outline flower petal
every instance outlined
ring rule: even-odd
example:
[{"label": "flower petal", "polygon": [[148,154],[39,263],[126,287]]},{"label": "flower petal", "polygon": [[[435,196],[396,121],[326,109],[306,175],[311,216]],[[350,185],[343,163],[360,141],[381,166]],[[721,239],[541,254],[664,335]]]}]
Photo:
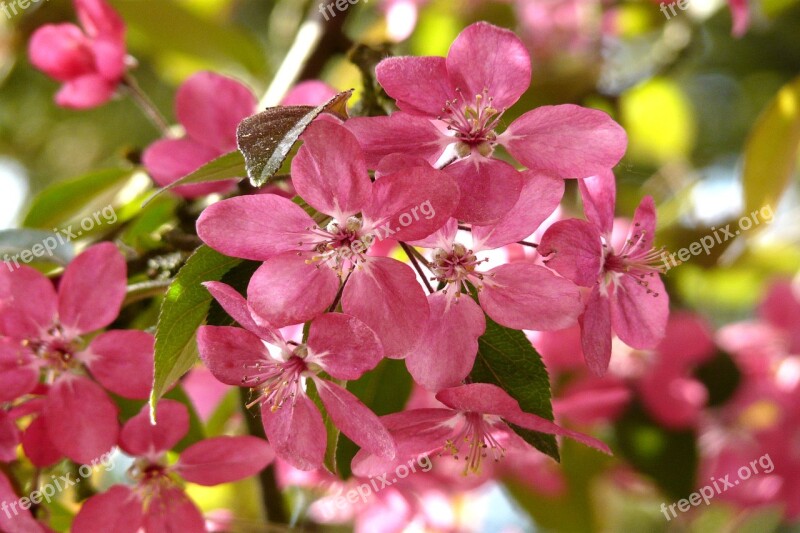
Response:
[{"label": "flower petal", "polygon": [[108,81],[107,79],[99,75],[93,74],[88,74],[73,79],[66,82],[56,94],[55,99],[56,104],[62,107],[74,109],[87,109],[99,106],[109,101],[113,96],[116,89],[117,83]]},{"label": "flower petal", "polygon": [[519,172],[510,165],[502,161],[491,159],[482,159],[478,160],[474,157],[470,157],[450,165],[446,169],[446,173],[454,177],[458,186],[460,198],[458,206],[453,216],[468,223],[484,225],[495,223],[510,211],[519,198],[523,184],[523,180]]},{"label": "flower petal", "polygon": [[610,169],[593,176],[579,180],[578,184],[584,207],[586,218],[599,229],[602,234],[611,235],[613,229],[616,199],[616,189],[615,176]]},{"label": "flower petal", "polygon": [[139,413],[126,422],[121,431],[119,442],[121,448],[128,454],[135,457],[158,457],[174,447],[189,432],[189,413],[187,407],[177,401],[162,399],[157,406],[157,419],[155,425],[151,423],[149,405],[143,406]]},{"label": "flower petal", "polygon": [[[219,155],[217,151],[190,138],[181,139],[164,139],[156,141],[147,148],[142,156],[142,161],[153,180],[160,186],[165,187],[193,172]],[[227,192],[235,186],[235,180],[227,180],[180,186],[170,191],[185,198],[195,198],[215,193]]]},{"label": "flower petal", "polygon": [[212,374],[220,381],[228,385],[237,386],[242,386],[254,367],[268,359],[268,352],[261,339],[252,333],[241,328],[214,326],[202,326],[198,329],[197,341],[200,358]]},{"label": "flower petal", "polygon": [[563,329],[574,324],[583,308],[578,288],[569,280],[559,277],[543,267],[529,263],[520,262],[502,265],[485,274],[492,282],[485,284],[479,295],[481,306],[490,317],[501,325],[514,329],[553,330]]},{"label": "flower petal", "polygon": [[33,66],[53,78],[62,82],[92,73],[94,69],[94,59],[89,44],[90,42],[80,29],[73,24],[51,24],[45,25],[36,30],[30,40],[28,47],[30,61]]},{"label": "flower petal", "polygon": [[317,225],[302,208],[290,200],[274,194],[261,194],[235,197],[215,203],[204,210],[198,219],[197,226],[198,235],[206,244],[225,255],[258,261],[263,261],[282,253],[300,248],[299,243],[307,239],[308,229]]},{"label": "flower petal", "polygon": [[315,379],[317,389],[321,400],[336,426],[348,437],[362,448],[374,454],[387,459],[394,459],[396,452],[396,448],[394,440],[377,416],[357,398],[351,393],[339,386],[323,379]]},{"label": "flower petal", "polygon": [[485,90],[493,100],[492,105],[497,109],[504,109],[512,106],[529,87],[531,78],[531,62],[527,49],[518,37],[511,31],[483,22],[478,22],[469,26],[461,32],[451,46],[446,61],[448,72],[453,84],[462,90],[463,97],[470,101]]},{"label": "flower petal", "polygon": [[306,80],[295,85],[286,95],[280,103],[284,106],[294,106],[303,105],[316,106],[324,104],[337,94],[338,91],[324,82],[317,80]]},{"label": "flower petal", "polygon": [[211,486],[238,481],[255,475],[273,461],[274,453],[265,440],[251,436],[222,436],[203,440],[191,446],[181,453],[180,459],[174,468],[184,479],[192,483],[207,486]]},{"label": "flower petal", "polygon": [[75,7],[79,21],[90,37],[95,38],[101,36],[110,36],[123,37],[125,30],[125,26],[124,22],[118,13],[104,0],[75,0]]},{"label": "flower petal", "polygon": [[38,338],[54,324],[57,313],[58,301],[55,289],[51,281],[42,274],[30,267],[22,265],[12,272],[10,268],[10,263],[3,263],[3,267],[9,266],[9,268],[0,268],[0,334],[19,340]]},{"label": "flower petal", "polygon": [[180,487],[161,488],[150,500],[144,516],[144,524],[143,531],[148,532],[160,532],[203,533],[207,531],[204,518],[200,510]]},{"label": "flower petal", "polygon": [[0,402],[13,402],[20,397],[33,391],[39,380],[39,369],[32,353],[18,341],[10,338],[0,337]]},{"label": "flower petal", "polygon": [[131,488],[123,485],[114,485],[105,492],[92,496],[83,504],[72,525],[72,532],[77,533],[93,533],[99,531],[112,531],[122,533],[135,533],[140,530],[144,519],[142,509],[143,503]]},{"label": "flower petal", "polygon": [[84,377],[66,375],[58,379],[48,392],[43,414],[50,439],[60,452],[77,463],[88,464],[110,450],[116,444],[119,431],[117,416],[118,409],[108,397],[101,387]]},{"label": "flower petal", "polygon": [[312,123],[302,135],[303,145],[292,161],[291,171],[293,184],[297,192],[307,203],[318,211],[331,215],[338,221],[344,223],[348,217],[358,213],[370,198],[372,186],[362,151],[357,139],[349,130],[335,123],[322,121]]},{"label": "flower petal", "polygon": [[[232,287],[223,283],[211,281],[203,284],[221,306],[240,326],[257,335],[262,339],[267,340],[274,338],[278,332],[272,329],[256,323],[250,307],[248,303],[242,295]],[[266,322],[262,318],[262,323]]]},{"label": "flower petal", "polygon": [[267,438],[278,456],[299,470],[313,470],[322,466],[324,459],[327,443],[327,434],[320,412],[314,404],[304,393],[295,397],[293,402],[289,400],[273,412],[269,403],[263,402],[261,408],[262,420]]},{"label": "flower petal", "polygon": [[441,57],[387,57],[376,66],[376,78],[389,96],[396,100],[398,108],[408,113],[432,118],[441,115],[446,103],[456,98],[457,94],[454,88],[450,83],[445,58]]},{"label": "flower petal", "polygon": [[375,368],[383,357],[383,349],[377,336],[367,325],[355,317],[339,313],[327,313],[313,320],[306,343],[309,349],[309,359],[318,364],[335,379],[356,380],[366,372]]},{"label": "flower petal", "polygon": [[58,294],[60,322],[66,327],[80,334],[95,331],[107,326],[117,318],[127,290],[127,267],[123,256],[114,244],[106,242],[92,246],[79,255],[68,265],[60,281]]},{"label": "flower petal", "polygon": [[610,361],[612,345],[611,316],[610,303],[608,297],[603,295],[599,289],[599,285],[595,285],[591,292],[584,312],[578,320],[581,327],[581,344],[586,364],[594,375],[601,376],[606,372]]},{"label": "flower petal", "polygon": [[472,369],[478,349],[478,339],[485,331],[486,326],[483,310],[469,297],[460,298],[453,303],[442,293],[435,293],[428,296],[430,308],[430,317],[417,347],[406,356],[406,367],[417,383],[430,390],[435,391],[460,384]]},{"label": "flower petal", "polygon": [[576,219],[569,219],[556,222],[550,226],[544,234],[537,249],[544,259],[545,264],[563,276],[582,286],[590,287],[596,284],[601,272],[603,257],[603,249],[601,236],[597,228],[590,223]]},{"label": "flower petal", "polygon": [[429,306],[423,290],[410,267],[393,259],[378,257],[374,257],[363,263],[360,268],[353,272],[344,290],[342,300],[343,311],[360,319],[375,332],[383,345],[386,357],[402,358],[417,344],[429,315]]},{"label": "flower petal", "polygon": [[383,158],[390,155],[400,153],[412,153],[432,164],[436,163],[446,146],[454,142],[453,138],[445,135],[437,129],[429,119],[415,116],[405,113],[397,112],[387,117],[357,117],[346,121],[345,125],[356,137],[364,152],[368,168],[376,168]]},{"label": "flower petal", "polygon": [[85,353],[79,355],[86,363],[95,379],[107,389],[125,398],[140,399],[148,399],[153,381],[154,365],[154,339],[152,335],[143,331],[133,330],[117,330],[104,333],[94,339]]},{"label": "flower petal", "polygon": [[45,420],[42,416],[37,416],[26,429],[22,438],[22,444],[25,455],[37,468],[44,468],[52,466],[61,460],[63,456],[51,441],[48,434]]},{"label": "flower petal", "polygon": [[611,315],[613,329],[622,341],[635,349],[647,349],[656,347],[665,334],[667,321],[669,313],[669,298],[662,281],[657,275],[647,279],[648,287],[641,286],[633,277],[625,275],[620,278],[619,283],[615,288],[611,304]]},{"label": "flower petal", "polygon": [[184,127],[189,137],[221,153],[237,149],[236,134],[238,124],[245,118],[255,113],[258,102],[248,87],[233,79],[210,72],[199,72],[186,80],[178,89],[175,102],[177,118]]},{"label": "flower petal", "polygon": [[[13,516],[10,511],[0,513],[0,531],[7,533],[43,533],[50,531],[43,526],[36,520],[28,509],[22,509],[18,510],[14,507],[10,507],[14,512]],[[19,498],[14,489],[6,474],[0,471],[0,501],[5,502],[16,502]]]},{"label": "flower petal", "polygon": [[270,258],[253,274],[247,289],[248,299],[252,310],[276,328],[303,323],[320,315],[332,304],[339,289],[340,283],[338,275],[326,265],[321,265],[310,259],[310,254],[302,254],[290,252]]},{"label": "flower petal", "polygon": [[555,106],[543,106],[528,112],[512,123],[498,139],[508,150],[515,159],[530,169],[543,172],[563,178],[584,178],[602,173],[615,166],[623,156],[627,145],[626,132],[604,112],[569,104]]}]

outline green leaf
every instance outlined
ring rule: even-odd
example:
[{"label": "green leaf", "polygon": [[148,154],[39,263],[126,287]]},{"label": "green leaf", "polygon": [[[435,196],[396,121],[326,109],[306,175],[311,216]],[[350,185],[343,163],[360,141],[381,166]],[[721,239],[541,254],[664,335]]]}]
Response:
[{"label": "green leaf", "polygon": [[[337,450],[341,437],[341,433],[333,422],[332,418],[322,403],[316,385],[313,380],[307,380],[307,395],[314,403],[321,414],[326,431],[327,439],[326,451],[324,460],[324,464],[327,469],[335,475],[339,476],[337,461]],[[328,379],[345,387],[345,383],[334,380],[323,371],[318,375],[322,379]]]},{"label": "green leaf", "polygon": [[265,52],[255,37],[247,33],[243,28],[217,22],[202,17],[186,9],[178,2],[147,2],[147,8],[143,9],[141,3],[119,0],[113,0],[114,7],[119,11],[132,33],[147,38],[146,45],[156,49],[173,51],[219,63],[235,63],[243,66],[256,77],[262,77],[269,72]]},{"label": "green leaf", "polygon": [[241,179],[247,175],[244,157],[238,150],[222,155],[202,166],[190,174],[178,180],[159,190],[144,203],[146,205],[163,192],[179,186],[186,185],[235,179]]},{"label": "green leaf", "polygon": [[640,404],[634,402],[621,419],[617,421],[615,428],[618,442],[617,448],[622,456],[638,471],[651,477],[668,496],[676,500],[687,497],[693,491],[698,461],[698,455],[696,447],[696,433],[691,430],[667,430],[651,419]]},{"label": "green leaf", "polygon": [[197,362],[196,332],[206,319],[213,298],[201,284],[206,281],[218,281],[242,260],[225,256],[204,245],[198,248],[182,268],[170,286],[163,300],[156,330],[155,357],[155,373],[153,389],[150,396],[151,414],[155,418],[155,406],[166,390]]},{"label": "green leaf", "polygon": [[[11,229],[7,230],[0,230],[0,259],[3,259],[10,270],[31,262],[53,262],[63,265],[69,263],[74,256],[74,249],[71,243],[60,239],[61,235],[50,231],[26,229]],[[4,259],[7,255],[9,259]]]},{"label": "green leaf", "polygon": [[97,209],[107,206],[119,190],[123,188],[131,174],[131,169],[109,169],[95,172],[67,181],[59,182],[47,188],[35,197],[23,221],[23,226],[50,230],[57,226],[77,220]]},{"label": "green leaf", "polygon": [[[348,382],[346,388],[358,398],[378,416],[382,416],[402,411],[410,397],[413,385],[413,381],[402,360],[384,359],[374,370],[366,374],[357,380]],[[359,447],[344,435],[340,435],[336,451],[336,462],[339,473],[345,480],[352,475],[350,464]]]},{"label": "green leaf", "polygon": [[[549,376],[540,356],[523,332],[503,327],[486,316],[486,332],[479,339],[479,349],[470,377],[473,382],[491,383],[500,387],[517,400],[523,410],[550,420],[554,419],[552,408]],[[511,425],[512,429],[527,442],[542,452],[559,461],[559,453],[555,436],[537,432]]]},{"label": "green leaf", "polygon": [[321,113],[326,112],[336,115],[343,119],[347,118],[346,104],[353,90],[338,93],[326,103],[316,107],[306,106],[280,106],[271,108],[243,120],[237,128],[238,147],[244,155],[248,175],[253,186],[260,187],[267,184],[284,163],[292,148],[305,130]]},{"label": "green leaf", "polygon": [[[800,76],[781,88],[758,119],[751,131],[745,145],[743,171],[744,216],[748,216],[752,213],[768,206],[774,210],[789,184],[797,161],[800,148]],[[749,236],[757,232],[746,232]]]}]

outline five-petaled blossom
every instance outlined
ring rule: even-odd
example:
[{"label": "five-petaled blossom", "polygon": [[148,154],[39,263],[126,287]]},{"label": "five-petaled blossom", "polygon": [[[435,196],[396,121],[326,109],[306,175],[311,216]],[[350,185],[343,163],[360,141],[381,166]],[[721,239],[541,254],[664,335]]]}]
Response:
[{"label": "five-petaled blossom", "polygon": [[413,349],[429,315],[428,303],[411,267],[394,259],[367,255],[371,244],[384,238],[406,241],[422,239],[440,228],[451,215],[458,201],[458,188],[447,175],[430,167],[420,167],[384,176],[371,183],[363,155],[355,138],[342,126],[327,121],[313,123],[302,136],[304,143],[292,162],[293,185],[299,195],[325,218],[321,225],[292,200],[270,194],[242,196],[221,201],[206,208],[197,222],[198,234],[206,244],[226,255],[264,262],[251,279],[247,292],[248,300],[255,312],[276,328],[306,322],[325,312],[336,301],[342,284],[341,303],[343,312],[358,318],[378,334],[387,357],[401,358]]},{"label": "five-petaled blossom", "polygon": [[519,162],[531,170],[562,178],[585,178],[615,166],[625,152],[627,141],[625,131],[604,112],[570,104],[540,107],[524,114],[510,124],[504,132],[498,133],[504,112],[518,100],[530,85],[531,73],[530,57],[522,42],[513,32],[479,21],[463,30],[453,43],[447,57],[397,57],[383,60],[376,68],[377,79],[389,95],[396,100],[400,111],[386,117],[353,118],[345,123],[365,149],[369,166],[376,166],[384,157],[399,153],[415,154],[438,166],[457,160],[445,168],[459,183],[461,203],[453,216],[468,223],[489,224],[500,218],[516,201],[524,182],[512,166],[492,157],[498,145],[502,146]]},{"label": "five-petaled blossom", "polygon": [[321,414],[307,394],[308,381],[312,381],[325,408],[338,428],[354,442],[369,451],[387,459],[395,456],[395,443],[375,414],[350,392],[319,374],[323,371],[336,380],[354,380],[375,367],[383,357],[383,350],[375,333],[357,318],[339,313],[326,313],[314,319],[311,323],[307,340],[304,344],[284,340],[280,332],[264,324],[238,292],[223,283],[209,282],[205,285],[220,304],[242,327],[202,326],[198,332],[198,346],[201,358],[215,377],[226,384],[251,388],[256,397],[250,405],[260,404],[265,433],[279,457],[301,470],[311,470],[322,466],[327,445],[327,435]]},{"label": "five-petaled blossom", "polygon": [[76,533],[89,533],[99,531],[158,533],[168,531],[199,533],[206,531],[203,515],[183,490],[180,479],[207,487],[237,481],[254,475],[273,461],[274,453],[266,441],[252,436],[222,436],[199,441],[183,450],[178,461],[170,466],[165,454],[177,445],[189,430],[189,414],[186,406],[176,401],[162,400],[157,407],[157,425],[151,424],[148,405],[124,425],[120,434],[119,445],[123,452],[136,459],[128,473],[135,483],[133,487],[119,484],[87,500],[76,517],[71,530]]},{"label": "five-petaled blossom", "polygon": [[463,458],[465,462],[464,474],[479,472],[482,460],[490,455],[495,462],[500,460],[510,447],[528,451],[532,448],[510,428],[509,424],[543,433],[568,437],[609,454],[609,448],[601,441],[580,433],[563,428],[548,420],[522,410],[519,403],[498,386],[484,383],[474,383],[440,390],[435,397],[445,407],[414,409],[385,416],[380,418],[397,442],[397,456],[392,462],[373,455],[366,450],[359,451],[353,459],[353,473],[360,476],[373,476],[392,471],[395,466],[409,458],[449,451],[456,459]]},{"label": "five-petaled blossom", "polygon": [[32,36],[29,45],[29,54],[31,63],[49,76],[64,83],[54,98],[59,106],[79,109],[92,108],[103,104],[111,99],[123,78],[126,68],[125,25],[117,13],[103,0],[74,0],[77,15],[83,29],[71,23],[49,24],[41,27]]},{"label": "five-petaled blossom", "polygon": [[602,375],[607,369],[611,354],[612,329],[623,342],[636,349],[655,348],[664,336],[669,312],[669,300],[659,275],[663,270],[661,251],[653,248],[656,220],[655,206],[651,197],[645,197],[637,209],[623,244],[615,243],[612,237],[616,192],[613,173],[609,171],[580,181],[579,185],[587,221],[575,219],[564,220],[554,223],[545,233],[538,248],[548,266],[579,285],[591,288],[585,310],[580,319],[582,347],[587,364],[595,374]]},{"label": "five-petaled blossom", "polygon": [[96,336],[86,345],[83,336],[105,328],[117,318],[126,293],[127,271],[124,258],[112,243],[102,243],[89,248],[67,265],[56,291],[51,281],[34,269],[24,266],[12,272],[0,269],[0,401],[12,402],[28,394],[46,394],[41,414],[27,430],[38,437],[28,442],[36,448],[52,443],[60,453],[76,462],[88,463],[113,447],[116,442],[119,429],[116,406],[104,389],[127,398],[138,399],[148,398],[153,376],[153,336],[140,330],[112,330]]}]

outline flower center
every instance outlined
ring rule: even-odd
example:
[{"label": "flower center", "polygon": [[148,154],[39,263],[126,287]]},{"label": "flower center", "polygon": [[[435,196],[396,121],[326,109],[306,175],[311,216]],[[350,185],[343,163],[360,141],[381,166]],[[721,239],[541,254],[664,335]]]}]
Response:
[{"label": "flower center", "polygon": [[619,253],[610,250],[607,254],[604,261],[604,271],[613,273],[630,276],[640,285],[646,289],[647,294],[651,294],[656,298],[659,294],[649,288],[648,278],[666,272],[666,267],[662,259],[663,249],[650,248],[646,243],[645,238],[646,230],[639,228],[640,224],[636,222],[634,235],[626,241]]},{"label": "flower center", "polygon": [[454,459],[458,460],[460,455],[464,457],[465,463],[464,476],[470,472],[478,474],[480,467],[481,461],[491,453],[495,463],[505,456],[505,450],[492,435],[492,425],[488,423],[482,414],[467,411],[464,415],[464,422],[459,432],[452,439],[448,439],[445,444],[445,450],[453,455]]},{"label": "flower center", "polygon": [[326,264],[341,275],[349,270],[359,262],[364,260],[367,251],[374,241],[374,234],[363,234],[363,221],[358,217],[352,216],[343,224],[335,220],[330,222],[324,230],[318,227],[309,228],[309,230],[316,238],[313,249],[315,253],[308,262],[313,263]]},{"label": "flower center", "polygon": [[242,379],[242,386],[250,386],[259,396],[247,405],[248,409],[257,403],[269,403],[272,411],[276,411],[288,400],[294,401],[298,393],[302,393],[302,375],[309,369],[305,359],[308,349],[304,346],[297,346],[285,362],[273,361],[260,361],[251,365],[245,365],[245,369],[251,369],[255,372]]},{"label": "flower center", "polygon": [[437,118],[447,124],[447,129],[454,132],[455,136],[458,140],[456,151],[460,157],[467,157],[475,148],[483,157],[488,157],[493,151],[497,136],[495,130],[505,110],[498,110],[492,106],[493,98],[488,95],[488,89],[484,89],[482,93],[474,96],[474,100],[470,102],[464,97],[461,89],[455,89],[460,97],[446,102],[441,115]]},{"label": "flower center", "polygon": [[81,363],[74,358],[74,354],[80,350],[80,339],[67,339],[61,326],[56,325],[47,331],[41,338],[35,339],[29,339],[22,342],[22,345],[27,347],[35,353],[38,358],[42,360],[49,369],[56,372],[62,372],[79,367]]},{"label": "flower center", "polygon": [[[477,271],[477,267],[486,260],[478,260],[473,251],[468,249],[460,243],[455,243],[449,252],[440,248],[435,250],[433,254],[433,260],[431,265],[434,276],[433,280],[449,285],[443,292],[457,298],[468,289],[467,282],[472,283],[479,291],[485,282],[485,275]],[[452,286],[453,291],[449,292]]]},{"label": "flower center", "polygon": [[137,458],[128,471],[128,476],[138,484],[157,483],[165,479],[169,479],[167,467],[165,463],[157,462],[147,458]]}]

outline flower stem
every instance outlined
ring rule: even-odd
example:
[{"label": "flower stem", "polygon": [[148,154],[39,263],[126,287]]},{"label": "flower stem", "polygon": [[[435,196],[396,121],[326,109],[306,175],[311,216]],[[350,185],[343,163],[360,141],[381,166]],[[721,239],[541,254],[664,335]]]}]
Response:
[{"label": "flower stem", "polygon": [[[415,254],[419,253],[406,243],[400,242],[400,245],[405,252],[414,267],[422,279],[426,287],[431,294],[435,292],[433,288],[430,284],[426,276],[419,263]],[[426,261],[420,254],[420,258],[426,263],[426,267],[430,268]]]},{"label": "flower stem", "polygon": [[162,134],[167,138],[171,135],[169,123],[167,121],[152,101],[141,88],[133,76],[127,73],[123,79],[123,86],[126,88],[132,99],[143,112],[145,115]]}]

